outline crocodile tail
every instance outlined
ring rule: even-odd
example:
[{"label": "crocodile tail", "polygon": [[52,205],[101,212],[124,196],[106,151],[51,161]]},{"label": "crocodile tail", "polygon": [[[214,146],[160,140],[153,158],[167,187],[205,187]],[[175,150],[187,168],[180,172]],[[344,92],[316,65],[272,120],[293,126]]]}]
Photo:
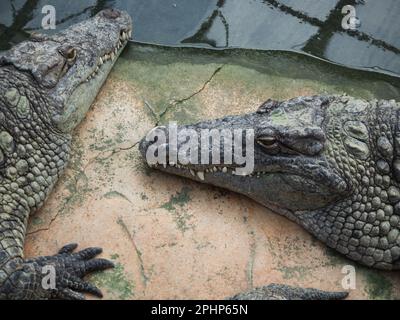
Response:
[{"label": "crocodile tail", "polygon": [[344,299],[348,296],[348,292],[331,292],[310,288],[302,288],[279,284],[271,284],[269,285],[253,289],[247,292],[241,293],[229,298],[229,299],[234,300],[339,300]]}]

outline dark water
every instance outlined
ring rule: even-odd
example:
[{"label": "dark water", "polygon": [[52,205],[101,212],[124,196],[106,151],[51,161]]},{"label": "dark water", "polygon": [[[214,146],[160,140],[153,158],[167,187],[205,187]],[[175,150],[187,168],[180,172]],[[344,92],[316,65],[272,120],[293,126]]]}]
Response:
[{"label": "dark water", "polygon": [[[41,10],[44,5],[51,4],[57,9],[57,28],[62,28],[91,16],[105,7],[114,7],[127,10],[134,18],[134,41],[174,46],[195,46],[217,48],[240,48],[270,50],[286,50],[302,52],[354,68],[360,68],[400,75],[400,0],[235,0],[98,0],[77,1],[55,0],[1,0],[0,5],[0,50],[6,50],[13,44],[27,38],[30,31],[41,31],[41,21],[43,17]],[[345,15],[341,12],[344,5],[353,5],[361,25],[355,30],[343,30],[341,22]]]}]

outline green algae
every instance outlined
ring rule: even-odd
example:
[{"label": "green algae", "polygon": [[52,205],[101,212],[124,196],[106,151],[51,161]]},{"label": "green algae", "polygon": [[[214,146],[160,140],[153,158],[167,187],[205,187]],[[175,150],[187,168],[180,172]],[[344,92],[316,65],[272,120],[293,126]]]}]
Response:
[{"label": "green algae", "polygon": [[100,288],[105,289],[112,299],[118,299],[123,300],[130,299],[134,298],[134,291],[135,287],[132,281],[128,279],[127,275],[122,264],[117,261],[120,255],[116,254],[112,254],[110,258],[115,263],[115,267],[97,274],[95,274],[90,277],[90,281],[95,285]]},{"label": "green algae", "polygon": [[121,198],[129,202],[131,202],[125,195],[117,191],[110,191],[103,195],[104,198],[109,199],[117,198]]},{"label": "green algae", "polygon": [[169,201],[162,205],[161,207],[169,211],[175,211],[177,206],[183,207],[186,204],[191,201],[190,193],[191,189],[187,187],[183,187],[182,190],[171,196]]},{"label": "green algae", "polygon": [[189,222],[193,215],[182,209],[185,205],[191,201],[190,193],[191,189],[187,187],[183,187],[182,190],[171,196],[169,201],[160,206],[170,212],[171,212],[178,229],[182,232],[186,231],[193,227]]},{"label": "green algae", "polygon": [[388,300],[393,299],[393,285],[389,279],[378,270],[370,270],[364,269],[361,274],[364,276],[366,285],[365,286],[365,290],[369,297],[371,299]]}]

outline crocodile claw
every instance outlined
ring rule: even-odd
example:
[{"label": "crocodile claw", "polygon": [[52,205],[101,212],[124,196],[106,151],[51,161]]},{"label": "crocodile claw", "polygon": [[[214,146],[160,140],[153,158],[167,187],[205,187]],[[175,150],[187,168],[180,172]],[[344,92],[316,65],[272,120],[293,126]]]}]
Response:
[{"label": "crocodile claw", "polygon": [[55,287],[48,289],[48,298],[58,299],[81,300],[85,299],[84,293],[88,293],[101,298],[103,296],[101,291],[95,286],[90,283],[83,280],[83,277],[93,272],[104,270],[115,267],[111,261],[104,259],[94,258],[101,253],[103,249],[95,247],[89,248],[76,252],[74,252],[78,245],[74,243],[62,247],[56,255],[52,256],[40,257],[25,263],[31,263],[43,270],[43,266],[48,268],[52,267],[55,272]]}]

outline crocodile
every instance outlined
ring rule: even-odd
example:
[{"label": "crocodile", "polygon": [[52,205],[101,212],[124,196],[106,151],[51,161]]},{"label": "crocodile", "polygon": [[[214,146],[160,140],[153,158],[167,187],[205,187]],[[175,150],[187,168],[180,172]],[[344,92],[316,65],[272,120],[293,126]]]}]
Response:
[{"label": "crocodile", "polygon": [[[298,97],[284,101],[270,99],[263,103],[255,112],[209,120],[194,124],[177,126],[174,139],[170,125],[153,128],[141,141],[139,147],[141,153],[151,167],[162,171],[233,191],[245,195],[273,211],[297,223],[319,240],[352,260],[369,267],[387,270],[396,270],[400,268],[400,104],[393,100],[364,100],[345,95],[317,95]],[[252,146],[253,169],[247,172],[243,170],[244,164],[227,155],[225,160],[225,151],[230,149],[234,143],[225,143],[225,136],[232,139],[234,130],[241,130],[242,136],[235,145],[244,151],[247,145]],[[203,130],[222,132],[227,129],[230,135],[219,135],[214,142],[212,138],[201,139]],[[199,158],[201,152],[216,161],[191,161]],[[165,161],[152,155],[155,149],[165,156]],[[245,131],[253,133],[248,137],[243,135]],[[188,139],[188,132],[197,133]],[[175,156],[172,150],[183,158]]]},{"label": "crocodile", "polygon": [[114,267],[111,261],[95,257],[102,252],[101,248],[94,247],[75,252],[77,244],[69,244],[60,249],[56,255],[25,259],[23,252],[24,241],[29,216],[41,207],[68,163],[73,129],[81,122],[107,77],[113,65],[131,37],[132,23],[130,16],[125,12],[112,9],[105,9],[92,18],[72,26],[54,35],[33,34],[30,39],[15,46],[0,57],[0,299],[84,299],[86,293],[101,297],[102,293],[98,288],[83,279],[89,273]]}]

